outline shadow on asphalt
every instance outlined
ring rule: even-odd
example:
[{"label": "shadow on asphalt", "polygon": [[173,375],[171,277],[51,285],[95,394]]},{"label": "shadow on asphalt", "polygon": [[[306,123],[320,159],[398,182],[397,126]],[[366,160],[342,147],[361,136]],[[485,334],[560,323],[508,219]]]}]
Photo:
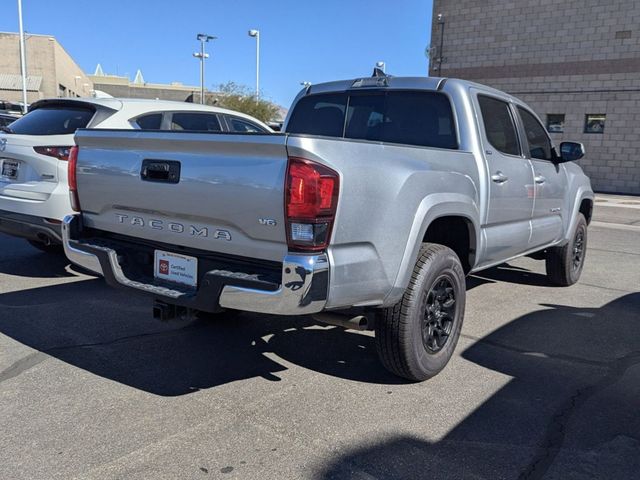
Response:
[{"label": "shadow on asphalt", "polygon": [[162,323],[152,318],[151,300],[107,287],[100,278],[77,282],[0,294],[0,331],[13,339],[92,373],[157,395],[176,396],[234,381],[257,377],[278,381],[277,373],[288,368],[269,358],[265,353],[271,352],[288,361],[325,374],[356,381],[389,384],[404,382],[385,371],[378,362],[372,337],[335,327],[313,326],[314,322],[307,318],[225,313],[202,320]]},{"label": "shadow on asphalt", "polygon": [[35,278],[57,278],[74,276],[65,269],[69,265],[69,261],[62,252],[58,253],[45,253],[31,246],[21,248],[17,254],[13,255],[4,255],[0,260],[0,273],[16,276]]},{"label": "shadow on asphalt", "polygon": [[547,275],[534,272],[527,269],[515,266],[506,263],[474,274],[467,278],[471,280],[471,285],[468,280],[468,288],[475,286],[474,281],[480,281],[484,283],[489,282],[500,282],[513,283],[534,286],[552,286],[546,276]]},{"label": "shadow on asphalt", "polygon": [[541,305],[541,309],[516,319],[484,338],[476,340],[462,355],[467,360],[512,377],[509,382],[438,442],[432,443],[411,436],[397,435],[380,441],[357,446],[328,462],[317,475],[318,479],[384,479],[395,480],[464,478],[475,479],[640,479],[640,324],[640,293],[632,293],[620,298],[598,309],[584,309],[555,305]]}]

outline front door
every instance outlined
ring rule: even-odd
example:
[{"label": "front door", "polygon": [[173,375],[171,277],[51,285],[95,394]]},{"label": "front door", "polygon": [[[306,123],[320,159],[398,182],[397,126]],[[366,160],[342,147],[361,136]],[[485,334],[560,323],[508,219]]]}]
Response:
[{"label": "front door", "polygon": [[559,241],[563,234],[564,202],[567,182],[565,169],[560,165],[553,162],[552,143],[544,128],[535,115],[521,106],[517,106],[519,116],[525,154],[531,161],[533,167],[535,192],[534,199],[534,209],[532,217],[532,231],[530,243],[532,248],[544,246]]},{"label": "front door", "polygon": [[517,131],[514,111],[507,100],[478,92],[476,98],[479,115],[482,119],[482,136],[483,148],[488,174],[488,191],[489,201],[484,225],[485,247],[479,266],[498,263],[525,251],[529,243],[534,190],[531,162],[523,156]]}]

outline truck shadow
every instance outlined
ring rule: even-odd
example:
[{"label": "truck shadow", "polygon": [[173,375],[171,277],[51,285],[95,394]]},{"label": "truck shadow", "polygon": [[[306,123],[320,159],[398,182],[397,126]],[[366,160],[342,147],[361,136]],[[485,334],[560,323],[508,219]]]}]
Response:
[{"label": "truck shadow", "polygon": [[[473,479],[515,478],[528,479],[640,479],[640,356],[640,293],[632,293],[617,299],[597,309],[575,308],[558,305],[541,305],[541,309],[518,318],[484,338],[475,340],[462,354],[465,359],[513,378],[470,414],[439,441],[431,442],[414,435],[397,434],[380,439],[368,439],[338,457],[333,456],[317,467],[317,479],[379,479],[392,480],[468,478]],[[428,424],[444,413],[425,411],[424,418],[415,418],[429,432]]]},{"label": "truck shadow", "polygon": [[403,381],[383,370],[378,362],[371,336],[354,332],[346,332],[339,328],[315,326],[308,318],[243,314],[235,315],[222,314],[213,319],[163,323],[151,318],[151,300],[107,287],[101,279],[91,279],[64,284],[0,294],[0,332],[28,346],[95,374],[157,395],[168,396],[182,395],[234,381],[257,377],[278,381],[277,373],[288,369],[264,353],[271,352],[291,362],[322,373],[358,381],[395,384]]},{"label": "truck shadow", "polygon": [[492,282],[500,282],[513,283],[533,286],[552,287],[546,275],[535,272],[528,269],[505,263],[474,274],[467,278],[472,279],[471,284],[468,283],[468,288],[475,286],[474,281],[483,283]]}]

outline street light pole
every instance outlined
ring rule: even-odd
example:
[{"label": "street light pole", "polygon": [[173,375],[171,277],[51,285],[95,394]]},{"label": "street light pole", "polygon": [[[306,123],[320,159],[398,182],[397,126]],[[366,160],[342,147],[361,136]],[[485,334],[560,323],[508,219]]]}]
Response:
[{"label": "street light pole", "polygon": [[205,97],[204,93],[205,89],[205,74],[204,63],[205,59],[209,57],[209,54],[205,53],[205,43],[209,41],[217,38],[217,37],[205,34],[197,34],[197,40],[199,40],[201,44],[200,52],[197,52],[193,54],[194,57],[199,58],[200,62],[200,86],[201,94],[200,103],[203,104],[205,103]]},{"label": "street light pole", "polygon": [[18,14],[19,26],[20,48],[20,61],[21,65],[22,85],[22,95],[23,103],[22,108],[23,114],[27,114],[27,79],[26,64],[25,45],[23,25],[22,8],[22,0],[18,0]]},{"label": "street light pole", "polygon": [[248,36],[256,38],[256,100],[260,99],[259,98],[259,83],[260,49],[260,34],[259,30],[252,29],[248,31]]}]

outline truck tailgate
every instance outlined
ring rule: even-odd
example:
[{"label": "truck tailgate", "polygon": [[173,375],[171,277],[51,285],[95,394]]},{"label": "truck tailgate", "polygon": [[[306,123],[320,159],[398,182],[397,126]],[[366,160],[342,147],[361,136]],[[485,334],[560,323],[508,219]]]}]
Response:
[{"label": "truck tailgate", "polygon": [[266,260],[281,261],[287,250],[284,216],[284,186],[287,163],[286,136],[279,134],[256,135],[136,131],[124,130],[79,130],[75,137],[79,150],[77,169],[78,195],[85,225],[100,230],[181,246]]}]

